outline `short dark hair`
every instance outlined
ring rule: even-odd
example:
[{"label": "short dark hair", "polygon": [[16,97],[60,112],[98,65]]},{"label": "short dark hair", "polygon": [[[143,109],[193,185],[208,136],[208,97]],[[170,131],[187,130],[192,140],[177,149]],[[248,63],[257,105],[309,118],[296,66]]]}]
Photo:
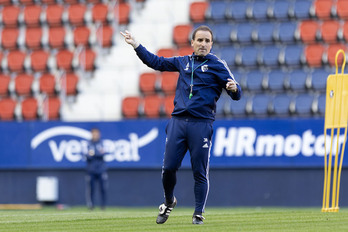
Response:
[{"label": "short dark hair", "polygon": [[193,31],[192,36],[192,40],[194,40],[196,35],[197,31],[206,31],[210,32],[212,39],[213,42],[213,33],[212,31],[209,27],[205,25],[202,25],[200,26]]}]

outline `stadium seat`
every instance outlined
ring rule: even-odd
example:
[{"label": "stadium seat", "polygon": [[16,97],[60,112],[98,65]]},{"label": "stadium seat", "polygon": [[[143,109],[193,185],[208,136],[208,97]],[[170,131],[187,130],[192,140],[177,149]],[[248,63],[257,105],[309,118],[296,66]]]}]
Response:
[{"label": "stadium seat", "polygon": [[211,0],[209,9],[207,10],[209,17],[212,21],[216,23],[220,22],[224,22],[225,20],[227,6],[227,2],[223,1],[212,1]]},{"label": "stadium seat", "polygon": [[108,47],[112,46],[113,42],[113,35],[114,31],[112,27],[110,26],[103,26],[97,29],[97,38],[99,42],[102,46],[103,47]]},{"label": "stadium seat", "polygon": [[66,77],[66,84],[65,91],[67,95],[76,95],[77,93],[77,85],[79,81],[79,77],[74,73],[67,73],[65,79]]},{"label": "stadium seat", "polygon": [[48,66],[48,62],[49,54],[47,51],[41,50],[36,50],[38,51],[34,51],[30,54],[30,58],[31,68],[34,72],[44,72],[47,70]]},{"label": "stadium seat", "polygon": [[0,5],[5,6],[11,5],[12,4],[12,0],[0,0]]},{"label": "stadium seat", "polygon": [[326,89],[326,82],[327,78],[331,73],[328,71],[324,69],[314,69],[310,76],[311,84],[311,86],[314,90],[324,92]]},{"label": "stadium seat", "polygon": [[108,10],[108,6],[106,4],[102,3],[98,3],[94,5],[93,4],[92,11],[92,21],[95,23],[100,22],[98,23],[106,24],[108,19],[107,20]]},{"label": "stadium seat", "polygon": [[248,73],[247,74],[245,79],[246,87],[249,91],[256,93],[256,92],[260,92],[263,90],[264,84],[264,73],[258,70],[254,70],[256,71],[251,71]]},{"label": "stadium seat", "polygon": [[192,28],[192,26],[187,24],[188,25],[176,25],[173,30],[173,40],[176,45],[180,47],[187,46],[189,46],[190,45],[189,40],[190,42],[190,38],[189,38]]},{"label": "stadium seat", "polygon": [[313,43],[316,41],[317,33],[319,29],[319,23],[316,21],[312,20],[308,20],[306,21],[302,21],[299,26],[300,34],[300,39],[301,39],[303,43]]},{"label": "stadium seat", "polygon": [[248,23],[240,23],[232,30],[231,37],[232,41],[235,42],[243,44],[248,44],[252,43],[252,36],[255,26],[254,24]]},{"label": "stadium seat", "polygon": [[31,6],[26,6],[24,9],[23,16],[24,14],[24,22],[27,27],[39,27],[40,25],[40,18],[41,12],[42,10],[40,5],[29,5]]},{"label": "stadium seat", "polygon": [[15,90],[17,95],[23,96],[27,96],[31,95],[32,91],[32,86],[34,79],[35,78],[31,75],[27,74],[20,74],[16,76],[15,81]]},{"label": "stadium seat", "polygon": [[3,97],[8,95],[9,91],[9,86],[11,79],[8,75],[4,74],[0,74],[0,97]]},{"label": "stadium seat", "polygon": [[56,120],[60,118],[60,112],[61,102],[59,98],[57,97],[49,97],[48,100],[47,104],[48,106],[48,119],[51,120]]},{"label": "stadium seat", "polygon": [[177,52],[178,52],[178,56],[180,56],[191,55],[193,52],[193,48],[190,46],[183,46],[185,47],[180,47]]},{"label": "stadium seat", "polygon": [[315,11],[315,16],[319,19],[323,20],[327,20],[331,18],[331,13],[333,5],[333,0],[315,0],[313,3],[313,4]]},{"label": "stadium seat", "polygon": [[16,28],[3,28],[1,32],[1,45],[3,49],[5,49],[12,50],[17,48],[17,42],[19,35],[19,30]]},{"label": "stadium seat", "polygon": [[339,21],[333,20],[327,20],[329,21],[324,21],[320,27],[321,36],[322,40],[326,43],[336,43],[338,38],[338,32],[340,28],[340,24]]},{"label": "stadium seat", "polygon": [[147,73],[142,73],[139,78],[139,89],[144,95],[155,94],[155,93],[157,89],[158,77],[157,72],[145,72]]},{"label": "stadium seat", "polygon": [[89,27],[81,26],[80,27],[76,27],[73,31],[74,40],[74,44],[76,47],[80,45],[84,46],[85,47],[89,45],[90,31]]},{"label": "stadium seat", "polygon": [[36,1],[34,0],[18,0],[18,2],[22,5],[30,5],[35,4]]},{"label": "stadium seat", "polygon": [[348,19],[344,24],[342,30],[342,37],[346,43],[347,41],[348,43]]},{"label": "stadium seat", "polygon": [[285,81],[287,77],[286,73],[280,70],[275,70],[277,69],[273,70],[268,73],[267,84],[267,89],[268,89],[273,92],[281,92],[284,90],[285,82]]},{"label": "stadium seat", "polygon": [[48,5],[55,4],[56,1],[54,0],[41,0],[41,2]]},{"label": "stadium seat", "polygon": [[[344,44],[340,44],[340,43],[338,44],[330,44],[327,50],[327,62],[330,66],[335,67],[335,59],[337,51],[341,49],[347,52],[347,46]],[[341,54],[338,58],[338,64],[340,68],[343,62],[343,58]]]},{"label": "stadium seat", "polygon": [[96,53],[91,49],[84,49],[79,55],[79,64],[81,68],[85,71],[93,71],[95,68]]},{"label": "stadium seat", "polygon": [[41,48],[41,41],[43,32],[42,31],[41,27],[36,27],[38,28],[28,28],[26,29],[25,38],[25,44],[28,49],[36,50]]},{"label": "stadium seat", "polygon": [[162,57],[172,57],[176,55],[176,50],[172,48],[162,48],[157,51],[157,56]]},{"label": "stadium seat", "polygon": [[161,79],[160,77],[161,83],[161,88],[162,92],[166,95],[170,95],[174,94],[176,89],[178,78],[178,74],[175,72],[162,72],[161,75]]},{"label": "stadium seat", "polygon": [[295,92],[299,93],[300,92],[305,92],[308,86],[307,84],[308,80],[308,73],[304,71],[301,69],[297,69],[290,72],[289,71],[288,78],[289,88]]},{"label": "stadium seat", "polygon": [[297,27],[297,23],[295,22],[283,22],[279,24],[278,30],[275,30],[275,36],[274,36],[277,41],[288,44],[290,43],[294,43],[295,39],[295,34]]},{"label": "stadium seat", "polygon": [[294,5],[290,15],[293,17],[295,17],[297,19],[306,19],[310,18],[310,11],[312,4],[312,0],[296,0],[295,2],[294,0]]},{"label": "stadium seat", "polygon": [[232,28],[230,24],[226,23],[218,23],[220,24],[216,24],[212,29],[214,35],[214,43],[216,43],[220,45],[223,45],[230,44],[231,40],[231,36]]},{"label": "stadium seat", "polygon": [[49,26],[50,27],[57,26],[61,26],[63,22],[62,23],[62,18],[64,10],[64,9],[63,5],[57,4],[53,4],[55,5],[48,5],[46,9],[46,21]]},{"label": "stadium seat", "polygon": [[18,6],[14,5],[8,5],[10,6],[5,6],[2,10],[1,15],[2,13],[2,23],[6,28],[11,27],[17,27],[18,23],[18,17],[20,13],[20,9]]},{"label": "stadium seat", "polygon": [[122,113],[125,118],[138,118],[139,114],[139,108],[142,102],[142,100],[140,97],[136,96],[132,97],[127,97],[122,100]]},{"label": "stadium seat", "polygon": [[275,25],[275,24],[267,22],[266,23],[262,23],[256,26],[255,29],[255,37],[253,37],[253,40],[262,44],[268,44],[273,43],[273,36]]},{"label": "stadium seat", "polygon": [[61,49],[64,47],[65,43],[65,39],[66,31],[64,27],[50,27],[49,30],[49,34],[48,43],[50,47],[50,48],[54,49],[55,48]]},{"label": "stadium seat", "polygon": [[41,76],[39,80],[39,88],[41,93],[45,93],[50,96],[54,96],[56,93],[56,83],[54,75],[49,73],[46,73]]},{"label": "stadium seat", "polygon": [[230,96],[227,95],[226,92],[222,92],[222,93],[219,99],[216,104],[215,117],[218,118],[222,118],[228,115],[229,113],[229,109],[228,109],[230,102]]},{"label": "stadium seat", "polygon": [[254,68],[257,67],[258,63],[259,51],[260,50],[254,47],[245,47],[241,49],[240,50],[239,54],[236,58],[236,64],[242,66],[250,68]]},{"label": "stadium seat", "polygon": [[166,116],[167,117],[171,117],[171,113],[173,112],[174,108],[174,101],[175,95],[169,95],[164,97],[164,113]]},{"label": "stadium seat", "polygon": [[129,3],[125,2],[124,3],[120,3],[118,6],[118,7],[119,8],[115,7],[115,16],[118,20],[118,23],[121,24],[128,24],[129,22],[129,17],[131,8]]},{"label": "stadium seat", "polygon": [[87,8],[85,4],[72,4],[74,5],[70,5],[68,9],[68,21],[70,25],[75,26],[82,26],[84,23],[84,19],[86,11]]},{"label": "stadium seat", "polygon": [[292,96],[285,94],[278,94],[274,97],[272,105],[273,113],[277,116],[281,117],[285,117],[289,116],[291,112],[290,109],[290,105],[292,101]]},{"label": "stadium seat", "polygon": [[271,15],[272,15],[274,19],[279,20],[284,20],[288,19],[289,15],[289,11],[290,7],[291,6],[289,1],[275,1],[272,8],[271,9]]},{"label": "stadium seat", "polygon": [[38,103],[36,99],[34,98],[26,98],[21,102],[22,116],[24,120],[33,120],[37,119],[38,113]]},{"label": "stadium seat", "polygon": [[317,99],[317,110],[319,115],[324,116],[325,114],[326,97],[326,95],[327,94],[323,93],[319,95]]},{"label": "stadium seat", "polygon": [[345,0],[338,0],[336,4],[336,9],[337,15],[340,19],[347,20],[348,20],[348,2]]},{"label": "stadium seat", "polygon": [[247,109],[247,105],[249,100],[249,98],[247,94],[242,94],[244,95],[240,100],[236,101],[230,100],[229,106],[229,110],[230,114],[231,114],[236,117],[243,117],[247,115],[249,113]]},{"label": "stadium seat", "polygon": [[259,0],[254,2],[251,4],[250,12],[251,12],[250,18],[251,18],[259,22],[259,21],[263,21],[267,20],[268,16],[268,12],[270,7],[270,5],[269,1],[263,0]]},{"label": "stadium seat", "polygon": [[201,2],[192,2],[190,5],[189,13],[191,21],[194,23],[203,23],[205,20],[205,14],[207,10],[209,5],[208,2],[203,1]]},{"label": "stadium seat", "polygon": [[284,61],[281,57],[280,60],[280,62],[285,65],[289,67],[298,67],[301,65],[303,52],[303,47],[300,45],[288,45],[290,46],[286,46],[284,50]]},{"label": "stadium seat", "polygon": [[239,0],[237,1],[231,1],[231,5],[230,3],[228,7],[226,13],[228,18],[232,19],[236,21],[244,21],[248,18],[247,17],[246,13],[249,7],[249,2],[247,2],[243,0]]},{"label": "stadium seat", "polygon": [[304,53],[305,51],[306,62],[309,67],[321,67],[322,65],[322,60],[325,49],[325,47],[321,44],[317,43],[319,44],[311,44],[306,46]]},{"label": "stadium seat", "polygon": [[229,47],[223,47],[221,50],[220,58],[226,62],[229,67],[231,67],[235,66],[235,60],[236,56],[239,51],[240,50],[238,50],[232,46],[227,46]]},{"label": "stadium seat", "polygon": [[10,72],[19,72],[19,73],[24,71],[24,62],[26,57],[26,53],[23,52],[18,50],[14,50],[14,51],[9,52],[7,56],[7,67]]},{"label": "stadium seat", "polygon": [[16,105],[16,101],[10,98],[3,98],[5,99],[0,99],[0,119],[3,120],[13,120],[14,118],[14,113]]},{"label": "stadium seat", "polygon": [[56,64],[58,69],[61,69],[67,71],[71,71],[73,70],[72,63],[74,55],[73,52],[72,52],[68,50],[59,50],[57,54],[56,55]]},{"label": "stadium seat", "polygon": [[308,117],[312,115],[313,111],[313,106],[314,96],[311,94],[305,93],[307,94],[300,94],[295,97],[295,113],[299,116],[304,117]]},{"label": "stadium seat", "polygon": [[274,67],[278,67],[279,63],[279,57],[281,49],[280,48],[276,46],[270,45],[271,46],[267,46],[263,47],[260,58],[260,64],[264,66],[274,68]]},{"label": "stadium seat", "polygon": [[162,110],[161,108],[163,104],[163,99],[158,95],[149,95],[144,97],[144,116],[147,118],[159,118],[161,115]]},{"label": "stadium seat", "polygon": [[265,117],[268,115],[270,103],[271,101],[271,96],[268,94],[264,94],[260,93],[262,94],[257,94],[252,97],[251,100],[251,105],[252,113],[254,116],[261,117]]}]

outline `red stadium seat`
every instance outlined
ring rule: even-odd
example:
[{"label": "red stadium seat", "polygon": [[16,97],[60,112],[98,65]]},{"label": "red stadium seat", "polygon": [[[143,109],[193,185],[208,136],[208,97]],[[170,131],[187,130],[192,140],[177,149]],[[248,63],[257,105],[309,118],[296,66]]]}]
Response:
[{"label": "red stadium seat", "polygon": [[346,0],[338,0],[336,4],[336,8],[337,14],[340,19],[348,20],[348,1]]},{"label": "red stadium seat", "polygon": [[161,48],[163,49],[159,49],[157,52],[157,56],[162,57],[160,56],[167,57],[172,57],[176,55],[176,50],[172,48]]},{"label": "red stadium seat", "polygon": [[178,50],[178,55],[181,56],[192,55],[193,51],[193,48],[190,46],[186,46],[184,47],[180,47]]},{"label": "red stadium seat", "polygon": [[141,102],[141,98],[136,96],[134,97],[127,97],[123,99],[122,104],[122,113],[125,118],[138,118],[139,116],[139,109]]},{"label": "red stadium seat", "polygon": [[309,44],[311,45],[307,45],[305,49],[305,54],[307,65],[311,67],[321,67],[322,65],[322,57],[324,53],[325,49],[325,48],[323,45],[319,44]]},{"label": "red stadium seat", "polygon": [[95,64],[96,54],[93,50],[89,49],[87,50],[85,50],[79,54],[79,63],[82,68],[86,71],[93,71],[95,68]]},{"label": "red stadium seat", "polygon": [[62,5],[58,4],[53,4],[55,5],[48,5],[46,11],[46,21],[47,23],[50,27],[55,26],[61,26],[62,24],[62,16],[64,11],[64,7]]},{"label": "red stadium seat", "polygon": [[330,18],[331,16],[331,12],[333,4],[333,1],[331,0],[315,0],[314,5],[315,11],[315,15],[320,19],[326,20]]},{"label": "red stadium seat", "polygon": [[36,27],[38,28],[27,28],[26,30],[25,39],[25,43],[27,48],[35,50],[40,49],[41,45],[41,40],[43,32],[42,31],[41,27]]},{"label": "red stadium seat", "polygon": [[92,9],[92,19],[94,23],[99,22],[104,24],[107,23],[108,6],[106,4],[100,3],[99,4],[95,4]]},{"label": "red stadium seat", "polygon": [[48,119],[51,120],[55,120],[59,119],[60,115],[60,111],[61,103],[60,99],[56,97],[52,97],[48,98],[48,108]]},{"label": "red stadium seat", "polygon": [[174,101],[175,95],[169,95],[164,98],[164,112],[167,117],[170,117],[172,112],[173,112],[174,108]]},{"label": "red stadium seat", "polygon": [[67,95],[76,95],[77,93],[77,86],[79,79],[79,78],[76,74],[72,73],[68,73],[67,75],[66,73],[66,85],[65,90]]},{"label": "red stadium seat", "polygon": [[54,28],[49,28],[49,38],[48,42],[50,47],[53,48],[63,48],[65,44],[64,43],[66,32],[64,27],[52,27]]},{"label": "red stadium seat", "polygon": [[98,27],[97,34],[97,38],[100,44],[102,44],[102,47],[110,47],[112,44],[112,40],[114,31],[112,27],[110,26],[103,26],[99,28]]},{"label": "red stadium seat", "polygon": [[301,40],[305,43],[314,43],[316,40],[316,35],[319,28],[319,25],[317,21],[309,20],[305,21],[302,21],[300,24],[300,36]]},{"label": "red stadium seat", "polygon": [[150,95],[144,97],[144,113],[145,117],[150,118],[159,118],[161,115],[161,108],[163,104],[163,100],[160,96],[156,95]]},{"label": "red stadium seat", "polygon": [[11,80],[9,76],[4,74],[0,74],[0,97],[3,97],[8,95],[8,94],[9,88],[8,90],[9,84]]},{"label": "red stadium seat", "polygon": [[70,7],[68,9],[68,20],[71,25],[76,26],[80,26],[84,24],[84,18],[86,10],[87,9],[85,4],[73,4],[75,5],[70,5]]},{"label": "red stadium seat", "polygon": [[2,22],[5,27],[16,27],[18,23],[18,17],[20,12],[20,8],[14,5],[10,5],[3,8],[2,13]]},{"label": "red stadium seat", "polygon": [[27,98],[23,100],[21,104],[22,108],[22,115],[23,119],[28,120],[33,120],[37,119],[38,111],[38,103],[36,99],[34,98]]},{"label": "red stadium seat", "polygon": [[[327,60],[329,65],[333,67],[335,67],[335,60],[336,54],[339,49],[343,49],[346,53],[347,51],[347,47],[343,44],[330,44],[327,50]],[[342,65],[343,61],[343,57],[341,56],[339,56],[338,61],[339,68]]]},{"label": "red stadium seat", "polygon": [[201,23],[205,21],[205,13],[209,5],[208,2],[202,1],[204,2],[194,2],[190,4],[189,14],[190,16],[191,21],[195,23]]},{"label": "red stadium seat", "polygon": [[74,42],[75,46],[81,45],[86,46],[88,46],[89,42],[90,33],[90,29],[88,27],[82,26],[80,27],[75,28],[73,32],[74,36]]},{"label": "red stadium seat", "polygon": [[155,72],[150,72],[146,73],[142,73],[139,78],[139,88],[141,92],[145,95],[154,94],[156,91],[156,84],[158,80],[157,73]]},{"label": "red stadium seat", "polygon": [[130,7],[129,3],[124,3],[126,2],[118,4],[120,5],[116,6],[114,11],[115,17],[116,18],[118,19],[119,24],[128,24],[129,22]]},{"label": "red stadium seat", "polygon": [[12,5],[12,0],[0,0],[0,5],[5,6]]},{"label": "red stadium seat", "polygon": [[48,5],[54,4],[57,2],[54,0],[41,0],[41,2]]},{"label": "red stadium seat", "polygon": [[12,72],[23,72],[24,70],[24,63],[26,55],[27,54],[23,52],[18,50],[16,50],[10,52],[7,57],[7,63],[8,69]]},{"label": "red stadium seat", "polygon": [[343,28],[343,38],[347,43],[348,41],[348,21],[344,23]]},{"label": "red stadium seat", "polygon": [[49,53],[43,50],[39,50],[31,53],[30,57],[31,65],[31,69],[35,72],[43,72],[47,70],[48,63]]},{"label": "red stadium seat", "polygon": [[336,43],[337,41],[338,34],[337,34],[340,27],[340,23],[339,22],[334,20],[329,20],[331,21],[324,21],[321,26],[321,34],[322,38],[325,43]]},{"label": "red stadium seat", "polygon": [[161,75],[161,89],[165,95],[170,95],[174,94],[176,89],[178,78],[178,74],[175,72],[162,72]]},{"label": "red stadium seat", "polygon": [[14,113],[16,105],[16,101],[13,101],[15,100],[8,98],[4,98],[6,99],[0,99],[0,119],[3,120],[13,120],[14,118]]},{"label": "red stadium seat", "polygon": [[19,95],[23,96],[27,96],[31,95],[32,86],[33,82],[34,79],[32,75],[26,74],[19,74],[15,79],[15,90],[18,96]]},{"label": "red stadium seat", "polygon": [[56,83],[55,78],[53,74],[47,73],[42,75],[39,80],[40,91],[41,93],[45,93],[50,96],[54,96],[55,94],[55,89]]},{"label": "red stadium seat", "polygon": [[180,47],[187,46],[189,46],[189,36],[191,32],[192,28],[192,26],[190,25],[178,25],[174,27],[173,36],[174,43],[176,44]]},{"label": "red stadium seat", "polygon": [[19,34],[19,30],[16,28],[4,28],[1,33],[1,45],[3,49],[7,49],[12,50],[17,48],[17,42]]},{"label": "red stadium seat", "polygon": [[56,61],[57,67],[58,69],[62,69],[66,71],[72,71],[73,67],[72,68],[73,55],[74,57],[73,52],[72,52],[68,50],[59,50],[56,56]]},{"label": "red stadium seat", "polygon": [[27,27],[36,27],[40,26],[40,22],[41,6],[39,5],[32,5],[30,6],[26,6],[24,9],[24,22]]}]

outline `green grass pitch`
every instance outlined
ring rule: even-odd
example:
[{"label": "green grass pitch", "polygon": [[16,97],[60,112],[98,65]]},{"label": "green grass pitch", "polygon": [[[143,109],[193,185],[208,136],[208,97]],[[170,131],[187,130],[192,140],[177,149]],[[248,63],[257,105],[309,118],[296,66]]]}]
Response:
[{"label": "green grass pitch", "polygon": [[40,210],[0,210],[0,232],[11,232],[15,231],[26,232],[44,232],[57,231],[68,232],[72,231],[76,232],[117,231],[152,231],[220,231],[314,231],[348,231],[348,209],[342,207],[338,213],[322,213],[319,208],[207,208],[205,215],[206,219],[204,225],[191,225],[192,209],[179,207],[175,208],[172,212],[167,222],[161,225],[157,225],[155,221],[157,214],[157,208],[108,208],[103,211],[97,209],[90,211],[82,207],[73,207],[63,210],[58,210],[54,208],[44,208]]}]

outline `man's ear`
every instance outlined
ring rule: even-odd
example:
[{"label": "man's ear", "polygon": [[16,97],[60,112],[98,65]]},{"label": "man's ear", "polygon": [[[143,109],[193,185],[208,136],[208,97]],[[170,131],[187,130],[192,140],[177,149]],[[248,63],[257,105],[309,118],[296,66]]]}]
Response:
[{"label": "man's ear", "polygon": [[194,40],[191,39],[191,46],[193,47]]}]

